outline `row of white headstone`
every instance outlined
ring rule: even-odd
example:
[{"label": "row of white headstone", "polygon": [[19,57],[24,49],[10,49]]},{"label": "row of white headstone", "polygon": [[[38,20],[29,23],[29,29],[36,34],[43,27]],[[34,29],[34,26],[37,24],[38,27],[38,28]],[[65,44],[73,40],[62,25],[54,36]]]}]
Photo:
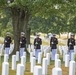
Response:
[{"label": "row of white headstone", "polygon": [[[43,61],[41,61],[42,59],[42,54],[40,51],[38,58],[39,56],[38,63],[43,65],[41,66],[37,66],[36,63],[36,59],[37,58],[33,57],[33,52],[31,52],[30,55],[31,59],[30,57],[30,64],[31,62],[30,66],[31,64],[30,71],[32,73],[34,74],[32,75],[47,75],[48,73],[48,65],[50,65],[50,53],[47,53],[46,58],[43,58]],[[26,70],[26,52],[24,52],[24,54],[21,58],[21,63],[17,65],[17,70],[16,69],[16,61],[20,61],[18,60],[19,56],[19,52],[17,52],[15,56],[14,54],[12,57],[12,70],[16,70],[17,71],[16,74],[17,75],[24,75],[24,71]],[[56,54],[55,57],[55,66],[52,70],[52,75],[62,75],[61,62],[61,60],[59,58],[59,54]],[[69,62],[68,55],[66,55],[65,67],[69,67],[69,75],[75,75],[75,61],[74,60],[70,61],[70,65]],[[8,55],[4,55],[4,61],[2,65],[2,75],[9,75],[9,66],[8,59]]]},{"label": "row of white headstone", "polygon": [[[15,70],[17,69],[16,75],[24,75],[25,68],[26,64],[26,52],[24,52],[22,58],[21,56],[21,60],[20,65],[19,63],[16,68],[16,60],[17,61],[19,61],[19,52],[17,50],[16,55],[12,55],[12,68],[10,69]],[[7,54],[5,54],[4,57],[4,62],[2,64],[2,75],[9,75],[9,64],[8,60],[9,58]]]},{"label": "row of white headstone", "polygon": [[[33,75],[47,75],[48,73],[48,65],[50,65],[50,61],[49,63],[50,59],[50,54],[48,52],[46,58],[43,58],[42,67],[41,66],[37,66],[36,64],[36,60],[35,57],[31,57],[31,62],[32,60],[31,65],[31,72],[35,74]],[[52,75],[62,75],[61,62],[61,60],[59,58],[59,54],[56,54],[55,57],[55,66],[52,70]],[[66,56],[65,55],[66,58],[65,63],[65,67],[69,67],[69,75],[75,75],[75,64],[74,57],[74,53],[72,54],[73,56],[73,60],[71,61],[69,61],[69,55],[67,53]],[[40,55],[42,53],[39,53],[39,57]],[[32,53],[31,52],[31,54],[32,54]],[[40,60],[41,62],[41,59]],[[39,61],[39,60],[38,59],[38,61]]]},{"label": "row of white headstone", "polygon": [[[47,75],[48,73],[48,64],[49,66],[51,62],[50,61],[50,53],[47,53],[45,58],[42,59],[42,55],[41,51],[38,55],[38,64],[42,64],[42,66],[40,66],[36,65],[36,59],[37,58],[33,57],[33,52],[31,52],[30,55],[30,66],[31,64],[30,68],[30,72],[34,74],[32,75]],[[12,55],[12,70],[16,70],[16,75],[24,75],[24,73],[26,70],[26,52],[24,52],[22,58],[21,56],[21,61],[19,65],[18,63],[16,68],[16,61],[19,61],[19,53],[17,50],[16,55]],[[52,70],[52,75],[62,75],[61,62],[61,60],[59,58],[59,54],[56,54],[55,57],[55,66]],[[69,75],[75,75],[75,64],[74,57],[74,53],[72,54],[73,56],[73,60],[71,61],[69,61],[69,56],[67,53],[65,57],[66,58],[65,61],[65,67],[69,67]],[[8,55],[5,54],[4,57],[4,62],[2,64],[2,75],[9,75],[9,68]]]}]

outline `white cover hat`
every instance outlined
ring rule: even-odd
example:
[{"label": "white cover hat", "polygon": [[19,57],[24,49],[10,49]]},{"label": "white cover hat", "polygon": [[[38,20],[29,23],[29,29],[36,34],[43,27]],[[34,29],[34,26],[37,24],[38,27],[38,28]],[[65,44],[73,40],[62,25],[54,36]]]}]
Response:
[{"label": "white cover hat", "polygon": [[10,35],[10,32],[7,32],[6,35]]},{"label": "white cover hat", "polygon": [[21,35],[24,35],[26,33],[22,32],[21,31]]},{"label": "white cover hat", "polygon": [[38,36],[40,36],[40,34],[35,35]]},{"label": "white cover hat", "polygon": [[74,34],[69,35],[72,36],[74,36]]}]

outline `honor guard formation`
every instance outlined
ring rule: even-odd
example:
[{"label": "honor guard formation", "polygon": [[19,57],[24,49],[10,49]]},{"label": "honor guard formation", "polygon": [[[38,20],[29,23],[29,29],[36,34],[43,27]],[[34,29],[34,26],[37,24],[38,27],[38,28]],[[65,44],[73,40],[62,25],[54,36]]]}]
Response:
[{"label": "honor guard formation", "polygon": [[10,44],[12,41],[10,36],[10,32],[7,32],[6,35],[4,42],[5,54],[8,54],[9,57]]},{"label": "honor guard formation", "polygon": [[20,46],[20,57],[23,56],[23,52],[25,51],[26,43],[27,41],[26,40],[25,33],[23,32],[21,32],[21,36],[19,40]]},{"label": "honor guard formation", "polygon": [[38,53],[41,51],[42,39],[38,37],[41,35],[37,34],[37,36],[34,41],[34,46],[36,59],[38,60]]},{"label": "honor guard formation", "polygon": [[73,60],[71,58],[72,53],[74,52],[74,48],[75,44],[74,34],[71,34],[70,38],[69,38],[67,43],[68,47],[69,59],[69,60]]},{"label": "honor guard formation", "polygon": [[52,58],[50,59],[55,60],[55,54],[57,53],[57,49],[58,39],[57,39],[55,34],[54,33],[52,38],[51,36],[50,45],[52,54]]},{"label": "honor guard formation", "polygon": [[[52,57],[51,55],[51,60],[55,60],[55,54],[57,53],[57,49],[58,39],[56,38],[56,34],[53,34],[49,42],[50,42],[50,50]],[[35,55],[37,61],[38,59],[38,53],[41,52],[42,39],[41,39],[39,34],[37,34],[35,40],[34,38],[34,43]],[[68,52],[67,52],[69,55],[69,60],[73,60],[71,58],[72,53],[74,52],[74,48],[75,44],[74,34],[71,34],[70,37],[67,42],[68,50]],[[26,48],[27,40],[25,36],[25,33],[23,32],[21,32],[21,35],[19,41],[20,55],[20,57],[24,55],[23,54]],[[4,44],[5,54],[8,54],[9,57],[10,44],[12,43],[11,35],[10,37],[10,32],[8,32],[7,31],[6,36],[4,40]]]}]

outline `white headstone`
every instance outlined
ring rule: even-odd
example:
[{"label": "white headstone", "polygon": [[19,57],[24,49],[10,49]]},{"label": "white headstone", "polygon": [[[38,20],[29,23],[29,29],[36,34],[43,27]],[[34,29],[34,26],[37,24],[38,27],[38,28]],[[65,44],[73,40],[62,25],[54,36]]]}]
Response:
[{"label": "white headstone", "polygon": [[59,54],[55,54],[55,60],[58,59],[59,59]]},{"label": "white headstone", "polygon": [[61,66],[61,60],[60,59],[56,59],[55,62],[55,68],[60,68]]},{"label": "white headstone", "polygon": [[33,52],[30,52],[30,63],[31,61],[31,60],[33,56]]},{"label": "white headstone", "polygon": [[62,55],[62,46],[59,46],[60,55]]},{"label": "white headstone", "polygon": [[16,61],[19,61],[19,51],[17,51],[16,54]]},{"label": "white headstone", "polygon": [[35,66],[34,69],[34,74],[32,75],[42,75],[42,67],[40,66]]},{"label": "white headstone", "polygon": [[44,53],[44,57],[45,57],[47,52],[45,48]]},{"label": "white headstone", "polygon": [[37,58],[33,57],[31,59],[31,65],[30,69],[33,74],[34,71],[34,67],[36,64],[36,59]]},{"label": "white headstone", "polygon": [[12,70],[16,70],[16,55],[12,55]]},{"label": "white headstone", "polygon": [[43,53],[43,46],[41,44],[41,53]]},{"label": "white headstone", "polygon": [[75,53],[72,53],[71,56],[71,61],[74,61],[75,59]]},{"label": "white headstone", "polygon": [[41,64],[42,60],[42,53],[40,51],[38,54],[38,64]]},{"label": "white headstone", "polygon": [[31,52],[31,47],[29,43],[28,48],[29,52]]},{"label": "white headstone", "polygon": [[62,71],[61,68],[53,68],[52,71],[52,75],[62,75]]},{"label": "white headstone", "polygon": [[26,60],[25,56],[22,56],[21,59],[21,64],[25,65],[24,66],[24,71],[25,69],[26,64]]},{"label": "white headstone", "polygon": [[33,49],[33,54],[35,57],[35,49]]},{"label": "white headstone", "polygon": [[48,71],[47,59],[48,58],[43,58],[42,70],[42,75],[47,75]]},{"label": "white headstone", "polygon": [[67,53],[65,56],[65,67],[69,67],[69,55]]},{"label": "white headstone", "polygon": [[9,75],[9,63],[7,62],[3,62],[2,65],[2,75]]},{"label": "white headstone", "polygon": [[8,62],[8,55],[6,53],[4,56],[4,62]]},{"label": "white headstone", "polygon": [[31,49],[34,50],[34,45],[31,45]]},{"label": "white headstone", "polygon": [[65,54],[63,50],[63,61],[65,61]]},{"label": "white headstone", "polygon": [[17,70],[16,75],[24,75],[24,65],[22,64],[18,64],[17,66]]},{"label": "white headstone", "polygon": [[23,56],[27,57],[26,56],[26,52],[23,52]]},{"label": "white headstone", "polygon": [[47,65],[50,65],[50,53],[47,53],[46,57],[47,59]]},{"label": "white headstone", "polygon": [[69,73],[69,75],[75,75],[75,61],[70,61]]}]

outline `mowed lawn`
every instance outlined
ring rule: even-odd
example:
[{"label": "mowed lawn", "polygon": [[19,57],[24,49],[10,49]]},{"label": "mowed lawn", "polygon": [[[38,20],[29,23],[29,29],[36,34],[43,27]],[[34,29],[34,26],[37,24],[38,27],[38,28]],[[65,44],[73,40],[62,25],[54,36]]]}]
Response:
[{"label": "mowed lawn", "polygon": [[[30,59],[28,54],[27,56],[26,69],[25,74],[23,75],[32,75],[34,74],[30,73],[30,62],[29,61]],[[62,56],[60,56],[61,62],[62,62],[61,66],[63,75],[69,75],[69,68],[65,68],[64,66],[64,62],[62,60]],[[9,75],[16,75],[16,71],[11,70],[12,58],[10,55],[9,63],[10,67],[9,65]],[[52,70],[54,67],[54,61],[50,61],[50,65],[48,67],[48,75],[52,75]],[[2,68],[3,56],[0,62],[0,75],[2,75]],[[21,63],[19,62],[21,61],[17,62],[17,64]],[[42,64],[38,64],[36,65],[40,65]]]}]

